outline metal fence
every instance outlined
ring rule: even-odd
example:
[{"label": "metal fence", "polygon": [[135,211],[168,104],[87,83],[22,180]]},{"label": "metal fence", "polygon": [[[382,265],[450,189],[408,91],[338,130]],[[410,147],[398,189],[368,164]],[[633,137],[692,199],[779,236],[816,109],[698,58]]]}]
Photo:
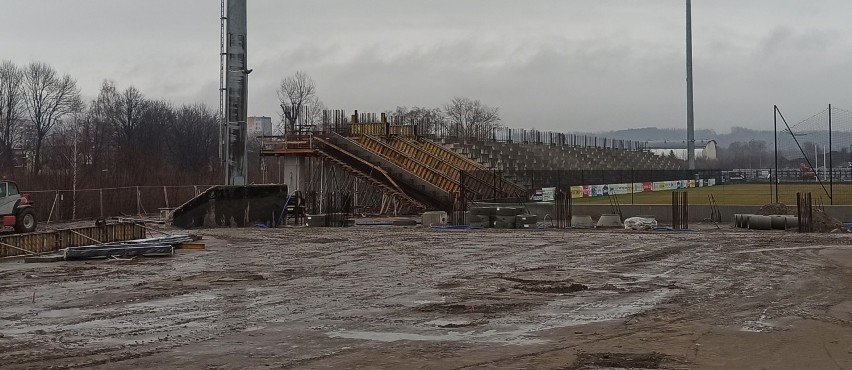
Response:
[{"label": "metal fence", "polygon": [[[313,123],[304,123],[296,127],[301,132],[332,132],[344,135],[363,133],[381,136],[403,134],[424,137],[436,140],[447,139],[526,143],[545,145],[615,149],[633,151],[645,150],[645,142],[639,141],[605,138],[592,135],[515,128],[490,125],[464,129],[452,126],[441,120],[426,118],[416,118],[384,113],[367,113],[355,111],[352,115],[342,110],[324,110]],[[311,112],[306,111],[304,115],[309,116]]]},{"label": "metal fence", "polygon": [[774,169],[771,180],[779,185],[776,193],[779,198],[791,198],[801,189],[781,186],[789,183],[811,184],[815,199],[825,198],[827,204],[849,204],[849,200],[852,196],[852,135],[852,111],[838,108],[829,105],[827,109],[821,111],[795,124],[789,123],[779,107],[774,106],[775,122]]},{"label": "metal fence", "polygon": [[93,189],[61,190],[31,191],[27,192],[33,201],[39,222],[67,221],[85,219],[91,219],[120,216],[138,216],[158,214],[161,208],[174,208],[184,203],[212,185],[190,185],[188,186],[131,186]]}]

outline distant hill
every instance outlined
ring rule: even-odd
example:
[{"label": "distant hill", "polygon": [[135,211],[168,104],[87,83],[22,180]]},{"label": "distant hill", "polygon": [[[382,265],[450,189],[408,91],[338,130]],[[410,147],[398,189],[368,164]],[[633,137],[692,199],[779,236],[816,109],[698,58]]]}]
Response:
[{"label": "distant hill", "polygon": [[[640,128],[611,131],[589,134],[603,137],[617,139],[645,141],[655,141],[662,140],[671,141],[676,140],[678,141],[686,139],[686,130],[668,128],[664,129],[653,127]],[[766,130],[755,130],[739,127],[733,127],[730,133],[720,134],[713,130],[701,129],[695,131],[695,140],[716,140],[719,145],[723,147],[727,147],[732,143],[737,141],[744,142],[751,140],[763,140],[770,144],[774,142],[774,135],[772,131]]]}]

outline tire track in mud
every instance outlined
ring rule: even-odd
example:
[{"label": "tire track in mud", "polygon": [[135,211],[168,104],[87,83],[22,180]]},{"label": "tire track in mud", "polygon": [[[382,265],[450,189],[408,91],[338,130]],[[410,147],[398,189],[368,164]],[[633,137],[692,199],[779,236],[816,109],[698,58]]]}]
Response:
[{"label": "tire track in mud", "polygon": [[[815,274],[826,267],[819,253],[800,249],[741,253],[776,243],[750,234],[737,235],[729,246],[684,234],[651,234],[551,232],[534,233],[440,233],[429,230],[332,230],[303,239],[306,243],[282,248],[282,240],[296,240],[302,231],[214,231],[214,235],[237,245],[134,265],[111,266],[117,273],[88,269],[74,276],[44,276],[44,299],[52,303],[26,307],[21,298],[0,297],[0,303],[9,303],[14,309],[0,308],[0,316],[22,333],[0,337],[0,361],[7,359],[14,368],[46,364],[57,368],[92,366],[156,355],[188,344],[213,341],[254,328],[297,324],[304,335],[326,338],[323,332],[352,329],[367,332],[400,332],[440,341],[440,333],[463,330],[481,334],[488,330],[505,331],[505,338],[551,339],[558,348],[569,349],[543,332],[580,323],[622,320],[633,331],[710,316],[715,322],[737,324],[753,318],[755,300],[779,301],[766,315],[773,318],[785,313],[825,318],[822,294],[837,286],[815,285],[814,305],[793,301],[791,293],[765,287],[781,287],[802,275]],[[213,283],[193,275],[212,276],[229,271],[262,272],[267,280]],[[307,364],[322,360],[329,344],[316,339],[315,348],[304,348]],[[11,279],[9,286],[26,281],[18,272],[26,274],[27,268],[1,274]],[[584,284],[590,289],[581,291],[563,290],[559,282]],[[497,337],[482,336],[464,340],[472,343],[493,342]],[[78,316],[51,312],[70,308],[79,309]],[[502,364],[512,359],[497,359],[482,364]],[[798,240],[790,245],[808,246],[806,240]],[[14,294],[25,296],[29,285]],[[326,339],[338,347],[341,339]],[[39,327],[54,324],[55,331]]]}]

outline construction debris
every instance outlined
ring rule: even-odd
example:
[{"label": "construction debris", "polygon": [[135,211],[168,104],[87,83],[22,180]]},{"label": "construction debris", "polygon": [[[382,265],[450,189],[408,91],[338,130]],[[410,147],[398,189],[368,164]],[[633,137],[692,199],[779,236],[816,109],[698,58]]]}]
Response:
[{"label": "construction debris", "polygon": [[170,245],[117,245],[113,246],[74,247],[66,249],[64,253],[64,260],[76,260],[93,258],[114,257],[126,257],[143,255],[154,256],[161,256],[172,255],[174,251],[174,246]]},{"label": "construction debris", "polygon": [[[169,256],[173,254],[175,249],[189,246],[190,249],[203,249],[203,244],[191,242],[198,241],[200,237],[189,235],[176,235],[163,237],[140,239],[121,242],[107,243],[85,246],[68,247],[56,254],[41,256],[34,256],[25,258],[25,262],[31,263],[46,262],[55,262],[65,260],[77,260],[95,258],[116,258],[140,256]],[[202,248],[194,247],[201,244]]]},{"label": "construction debris", "polygon": [[793,215],[793,209],[782,203],[773,203],[771,204],[766,204],[761,207],[758,212],[759,215],[769,216],[772,215]]},{"label": "construction debris", "polygon": [[625,220],[624,225],[625,229],[638,230],[654,230],[658,225],[657,221],[653,218],[633,217]]},{"label": "construction debris", "polygon": [[813,230],[815,232],[824,232],[822,233],[841,231],[846,231],[845,225],[843,223],[827,214],[826,212],[820,209],[815,208],[812,212],[812,216]]}]

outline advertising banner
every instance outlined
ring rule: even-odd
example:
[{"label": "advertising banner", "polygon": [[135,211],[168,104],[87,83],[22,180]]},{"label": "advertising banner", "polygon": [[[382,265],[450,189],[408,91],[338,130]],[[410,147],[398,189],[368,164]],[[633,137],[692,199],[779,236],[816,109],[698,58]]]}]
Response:
[{"label": "advertising banner", "polygon": [[584,198],[586,198],[591,196],[591,187],[587,185],[583,185],[585,186],[582,186],[582,193]]},{"label": "advertising banner", "polygon": [[571,187],[571,198],[575,198],[574,199],[583,197],[583,190],[581,186],[575,186]]},{"label": "advertising banner", "polygon": [[554,201],[555,197],[556,190],[555,186],[550,188],[543,188],[542,191],[542,201],[543,201],[547,202]]},{"label": "advertising banner", "polygon": [[650,192],[654,191],[654,186],[652,182],[643,182],[643,192]]},{"label": "advertising banner", "polygon": [[533,194],[530,199],[532,201],[541,201],[543,200],[542,191],[541,189],[536,189]]},{"label": "advertising banner", "polygon": [[631,193],[632,189],[632,184],[612,184],[614,185],[610,185],[610,189],[609,193],[613,195],[620,195],[627,194]]}]

